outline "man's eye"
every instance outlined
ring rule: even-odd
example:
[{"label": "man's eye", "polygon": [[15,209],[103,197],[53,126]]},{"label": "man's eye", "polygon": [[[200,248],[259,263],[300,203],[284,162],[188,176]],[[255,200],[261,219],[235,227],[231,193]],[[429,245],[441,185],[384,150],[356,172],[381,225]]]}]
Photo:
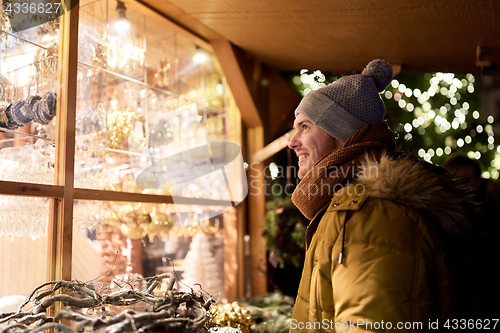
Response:
[{"label": "man's eye", "polygon": [[304,124],[303,126],[302,124],[302,129],[305,130],[309,127],[308,126]]}]

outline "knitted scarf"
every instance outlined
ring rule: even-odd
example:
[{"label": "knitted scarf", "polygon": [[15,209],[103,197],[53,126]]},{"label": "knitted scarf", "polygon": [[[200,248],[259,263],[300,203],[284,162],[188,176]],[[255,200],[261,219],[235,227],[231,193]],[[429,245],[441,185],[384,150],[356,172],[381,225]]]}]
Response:
[{"label": "knitted scarf", "polygon": [[314,164],[297,186],[292,195],[292,201],[296,205],[306,218],[311,220],[320,209],[332,200],[334,194],[356,177],[361,160],[366,152],[373,153],[378,161],[384,151],[393,151],[395,148],[394,133],[390,130],[384,121],[369,123],[354,133],[340,146],[330,153],[324,156]]}]

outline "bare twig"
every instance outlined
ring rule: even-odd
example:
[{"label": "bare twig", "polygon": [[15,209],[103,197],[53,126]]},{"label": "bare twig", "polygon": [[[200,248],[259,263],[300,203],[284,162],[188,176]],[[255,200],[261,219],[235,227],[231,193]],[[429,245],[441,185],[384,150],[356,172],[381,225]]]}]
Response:
[{"label": "bare twig", "polygon": [[41,327],[36,328],[30,331],[30,333],[42,332],[52,328],[56,329],[56,332],[58,330],[71,333],[74,333],[73,330],[66,326],[62,324],[56,323],[52,323]]},{"label": "bare twig", "polygon": [[[0,333],[26,333],[40,332],[50,329],[74,333],[71,329],[60,322],[63,318],[72,322],[78,322],[77,331],[81,332],[88,331],[104,333],[147,332],[204,332],[203,328],[208,318],[207,312],[211,305],[217,301],[213,298],[205,299],[202,292],[193,290],[189,293],[181,292],[173,289],[175,282],[175,276],[169,273],[166,273],[147,278],[144,290],[134,289],[131,285],[123,284],[118,291],[102,295],[98,292],[87,287],[85,283],[78,281],[54,281],[42,284],[33,290],[17,312],[13,312],[0,315],[0,323],[7,323]],[[118,314],[108,312],[104,306],[123,306],[131,305],[143,302],[151,312],[138,312],[131,310],[126,310]],[[58,302],[68,307],[64,310],[61,310],[55,318],[46,317],[46,308]],[[85,309],[95,309],[101,313],[101,317],[91,317],[71,310],[70,307]],[[167,290],[161,297],[152,293],[160,285],[164,279],[168,279]],[[36,303],[31,311],[20,311],[30,302]],[[70,294],[55,294],[59,289],[72,291]]]},{"label": "bare twig", "polygon": [[1,330],[0,329],[0,333],[16,332],[14,331],[17,329],[21,329],[26,330],[28,327],[22,324],[16,324],[18,323],[11,325]]},{"label": "bare twig", "polygon": [[97,280],[101,277],[106,275],[110,275],[113,269],[117,259],[118,255],[118,253],[120,252],[116,251],[114,261],[113,259],[113,264],[112,264],[110,269],[107,273],[99,275],[99,276],[93,279],[86,282],[85,284],[88,284],[93,281]]}]

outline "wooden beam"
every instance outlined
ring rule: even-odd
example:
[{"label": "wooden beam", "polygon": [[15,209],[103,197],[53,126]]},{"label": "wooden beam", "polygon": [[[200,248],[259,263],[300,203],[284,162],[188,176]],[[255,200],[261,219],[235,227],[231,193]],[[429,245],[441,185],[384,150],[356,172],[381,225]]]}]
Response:
[{"label": "wooden beam", "polygon": [[3,195],[24,196],[35,197],[60,198],[63,198],[64,190],[62,186],[46,185],[7,181],[0,181],[0,194]]},{"label": "wooden beam", "polygon": [[[235,206],[231,201],[217,200],[198,198],[190,198],[167,195],[162,195],[135,193],[128,192],[110,191],[74,188],[73,200],[92,200],[105,201],[128,202],[158,203],[215,206]],[[36,184],[7,181],[0,181],[0,195],[26,196],[31,197],[60,198],[64,198],[65,192],[65,187],[60,185],[52,185]]]},{"label": "wooden beam", "polygon": [[224,226],[223,230],[224,240],[224,280],[227,302],[232,302],[241,297],[238,288],[239,283],[238,268],[238,254],[235,250],[235,246],[238,242],[237,208],[234,207],[222,213]]},{"label": "wooden beam", "polygon": [[[236,207],[224,213],[224,270],[226,293],[227,300],[231,302],[241,298],[245,297],[246,275],[246,271],[244,247],[244,239],[246,232],[246,201],[244,199],[243,187],[236,187],[235,185],[233,195],[238,203],[240,202]],[[225,139],[230,142],[242,147],[242,122],[241,115],[237,107],[233,96],[228,92],[226,103],[227,113],[227,131]],[[234,168],[229,175],[232,184],[237,184],[245,176],[244,171]]]},{"label": "wooden beam", "polygon": [[258,110],[248,87],[244,76],[237,59],[232,45],[229,41],[223,38],[221,38],[210,42],[223,70],[225,76],[229,87],[234,97],[241,114],[243,121],[247,127],[262,126],[262,122],[259,115]]},{"label": "wooden beam", "polygon": [[[262,164],[251,160],[250,166],[248,170],[249,193],[248,194],[248,224],[250,239],[250,245],[251,253],[250,257],[251,281],[252,295],[259,295],[267,292],[267,262],[265,246],[262,230],[262,225],[265,215],[265,202],[264,173]],[[248,150],[248,154],[251,156],[263,147],[263,140],[264,136],[262,127],[254,127],[249,129],[247,134]]]},{"label": "wooden beam", "polygon": [[162,195],[148,194],[125,192],[109,191],[75,188],[74,191],[74,200],[92,200],[105,201],[128,202],[160,203],[173,204],[200,205],[223,206],[231,206],[234,204],[230,201],[214,200],[210,199],[196,198],[190,198],[167,195]]},{"label": "wooden beam", "polygon": [[[58,76],[57,81],[59,85],[57,92],[56,143],[55,170],[55,186],[63,186],[63,194],[61,198],[51,199],[49,224],[48,245],[47,277],[48,281],[59,280],[71,280],[72,260],[73,195],[74,185],[75,128],[77,77],[79,4],[77,0],[68,0],[64,15],[60,15],[59,35]],[[59,311],[61,306],[54,311]]]},{"label": "wooden beam", "polygon": [[287,147],[290,140],[292,138],[296,131],[294,128],[287,133],[267,145],[253,154],[251,159],[254,162],[262,163],[268,158],[272,156],[283,149]]},{"label": "wooden beam", "polygon": [[246,254],[245,249],[247,233],[246,227],[247,215],[247,205],[246,201],[242,201],[236,208],[237,213],[236,217],[237,240],[236,248],[237,262],[237,282],[236,286],[237,294],[237,299],[245,297],[251,297],[247,293],[247,287],[248,283],[247,276],[248,270],[246,262]]}]

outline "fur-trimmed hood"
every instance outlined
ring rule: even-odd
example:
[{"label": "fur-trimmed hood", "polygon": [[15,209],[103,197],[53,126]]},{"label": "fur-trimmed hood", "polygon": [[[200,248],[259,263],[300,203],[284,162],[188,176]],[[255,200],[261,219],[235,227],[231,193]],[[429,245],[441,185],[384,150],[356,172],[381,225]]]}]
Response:
[{"label": "fur-trimmed hood", "polygon": [[420,160],[411,154],[400,153],[390,157],[384,154],[378,163],[374,156],[367,154],[362,164],[355,183],[362,184],[368,196],[390,200],[399,204],[412,207],[436,221],[444,232],[460,241],[464,241],[470,233],[473,219],[477,216],[477,209],[470,190],[462,181],[443,168]]}]

